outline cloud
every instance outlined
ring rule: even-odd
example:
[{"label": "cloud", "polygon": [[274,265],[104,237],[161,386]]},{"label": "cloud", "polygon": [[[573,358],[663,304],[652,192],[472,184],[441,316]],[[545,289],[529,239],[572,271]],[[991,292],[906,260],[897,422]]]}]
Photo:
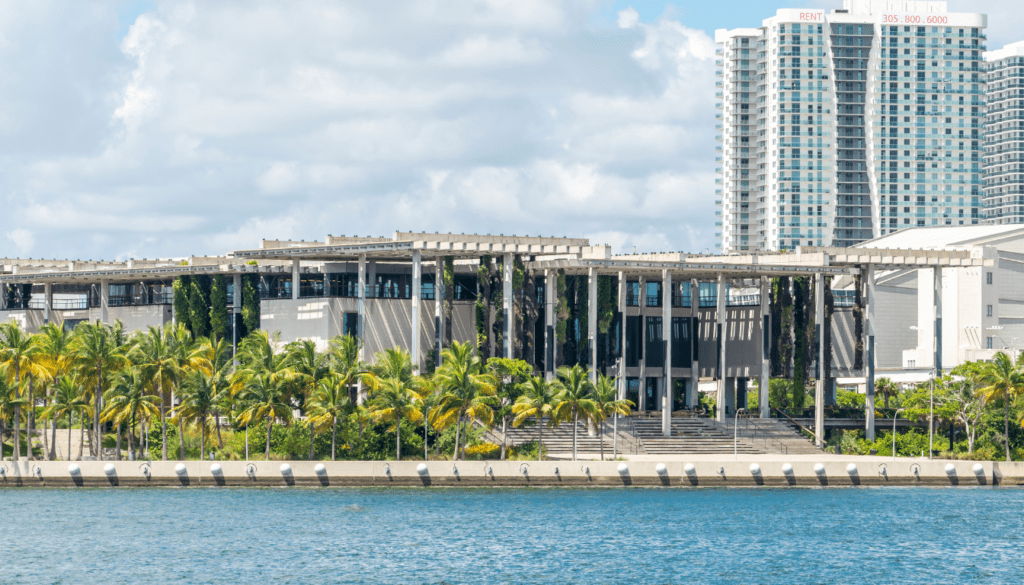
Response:
[{"label": "cloud", "polygon": [[382,235],[401,230],[564,235],[605,234],[621,247],[696,249],[714,246],[714,45],[707,35],[666,17],[644,24],[630,8],[619,13],[617,23],[594,23],[601,1],[453,0],[449,2],[341,3],[301,0],[286,5],[232,1],[212,3],[164,0],[138,17],[118,42],[116,6],[101,4],[26,3],[7,6],[0,27],[0,57],[7,65],[0,81],[0,198],[18,225],[3,225],[13,246],[13,231],[48,235],[28,244],[33,253],[58,257],[185,256],[259,246],[259,238],[321,239],[327,234]]}]

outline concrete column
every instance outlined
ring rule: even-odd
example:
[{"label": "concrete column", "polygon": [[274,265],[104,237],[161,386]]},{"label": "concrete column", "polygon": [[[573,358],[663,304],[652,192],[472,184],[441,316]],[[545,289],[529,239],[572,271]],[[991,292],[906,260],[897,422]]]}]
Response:
[{"label": "concrete column", "polygon": [[550,382],[554,379],[556,346],[554,334],[556,321],[555,316],[556,307],[557,271],[551,270],[545,270],[545,326],[544,333],[545,355],[545,379]]},{"label": "concrete column", "polygon": [[237,358],[237,349],[239,341],[238,334],[238,328],[239,316],[242,311],[242,277],[240,273],[233,274],[232,322],[233,326],[232,329],[233,333],[232,346],[233,365],[236,367],[240,364]]},{"label": "concrete column", "polygon": [[44,283],[44,324],[50,323],[52,318],[51,314],[53,301],[52,284],[50,283]]},{"label": "concrete column", "polygon": [[638,408],[643,411],[647,410],[651,407],[647,403],[646,397],[647,393],[646,366],[646,355],[648,348],[648,344],[646,338],[646,324],[644,315],[646,304],[646,279],[642,274],[638,279],[639,289],[638,302],[639,306],[640,324],[641,351],[639,357],[639,393],[638,391],[639,404]]},{"label": "concrete column", "polygon": [[624,272],[620,271],[618,274],[618,310],[621,316],[620,331],[620,365],[618,373],[620,386],[620,391],[619,400],[625,400],[627,391],[625,371],[626,367],[625,357],[626,341],[626,280]]},{"label": "concrete column", "polygon": [[934,335],[933,346],[934,354],[933,358],[934,374],[937,379],[942,375],[942,298],[943,268],[940,266],[936,266],[934,270],[934,284],[933,319],[934,325],[933,329]]},{"label": "concrete column", "polygon": [[596,383],[597,377],[597,360],[598,350],[597,345],[598,299],[598,275],[595,268],[590,268],[588,275],[588,351],[590,358],[590,379],[592,383]]},{"label": "concrete column", "polygon": [[866,423],[865,436],[868,441],[875,441],[875,420],[874,337],[874,268],[872,264],[861,270],[863,289],[864,317],[863,330],[866,337],[863,360],[865,371],[866,392],[865,411],[865,419]]},{"label": "concrete column", "polygon": [[935,296],[933,288],[934,270],[931,268],[917,269],[917,300],[918,310],[916,328],[918,342],[917,351],[916,368],[923,368],[927,365],[934,367],[934,363],[929,361],[934,358]]},{"label": "concrete column", "polygon": [[674,388],[672,382],[672,273],[666,269],[662,271],[663,320],[664,362],[664,383],[662,395],[662,432],[664,437],[671,437],[671,417]]},{"label": "concrete column", "polygon": [[411,312],[411,357],[414,373],[419,373],[421,364],[420,355],[420,332],[421,278],[421,250],[414,250],[412,257]]},{"label": "concrete column", "polygon": [[695,279],[690,281],[691,293],[691,341],[692,345],[691,362],[691,371],[690,384],[691,390],[687,397],[687,407],[693,409],[699,405],[699,379],[700,375],[699,354],[699,282]]},{"label": "concrete column", "polygon": [[503,263],[503,309],[505,317],[504,322],[504,358],[513,358],[514,337],[513,339],[514,325],[513,294],[512,286],[513,274],[513,255],[510,253],[505,253]]},{"label": "concrete column", "polygon": [[367,263],[367,298],[376,298],[380,295],[376,287],[377,286],[376,269],[376,261],[370,259]]},{"label": "concrete column", "polygon": [[823,377],[824,371],[825,350],[823,340],[823,333],[821,329],[824,323],[824,276],[820,273],[816,273],[814,278],[815,288],[815,325],[817,332],[818,353],[817,364],[817,372],[815,384],[815,442],[818,447],[822,447],[824,439],[824,408],[825,390]]},{"label": "concrete column", "polygon": [[360,254],[358,260],[357,287],[357,336],[363,343],[359,353],[360,360],[365,360],[365,309],[366,287],[366,254]]},{"label": "concrete column", "polygon": [[109,324],[109,317],[108,313],[109,301],[109,281],[105,280],[100,280],[100,321],[104,324]]},{"label": "concrete column", "polygon": [[717,297],[716,328],[719,351],[718,359],[719,367],[716,418],[717,422],[724,422],[728,414],[726,411],[729,398],[727,384],[727,367],[726,350],[728,335],[727,302],[727,291],[724,276],[719,273],[717,285]]},{"label": "concrete column", "polygon": [[296,259],[292,259],[292,300],[299,300],[300,296],[300,281],[301,277],[300,260]]},{"label": "concrete column", "polygon": [[761,276],[761,321],[762,329],[761,352],[761,373],[759,381],[759,409],[761,418],[770,418],[769,389],[770,382],[771,322],[770,306],[771,280],[768,276]]},{"label": "concrete column", "polygon": [[442,363],[442,356],[443,342],[445,335],[445,322],[443,312],[444,287],[443,280],[443,258],[439,256],[435,261],[435,342],[434,346],[435,350],[435,365],[439,367]]}]

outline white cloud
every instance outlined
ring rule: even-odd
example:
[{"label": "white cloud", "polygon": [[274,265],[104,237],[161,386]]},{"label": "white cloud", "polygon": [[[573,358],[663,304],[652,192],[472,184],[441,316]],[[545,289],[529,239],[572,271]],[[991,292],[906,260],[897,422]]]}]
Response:
[{"label": "white cloud", "polygon": [[19,255],[24,256],[30,254],[34,246],[35,242],[34,234],[30,231],[23,229],[15,229],[7,233],[7,238],[11,243]]},{"label": "white cloud", "polygon": [[[669,18],[643,24],[632,8],[619,12],[617,23],[593,24],[602,2],[501,0],[331,4],[302,0],[284,5],[229,1],[214,3],[163,0],[136,20],[120,43],[110,37],[114,6],[81,3],[68,18],[48,19],[46,3],[15,4],[5,10],[13,15],[0,23],[0,59],[9,65],[0,81],[0,197],[22,232],[49,234],[28,246],[36,254],[65,257],[182,256],[258,246],[259,238],[321,239],[325,234],[378,235],[404,230],[561,235],[606,234],[625,248],[713,248],[714,72],[712,39]],[[72,66],[58,67],[45,47],[72,58]]]}]

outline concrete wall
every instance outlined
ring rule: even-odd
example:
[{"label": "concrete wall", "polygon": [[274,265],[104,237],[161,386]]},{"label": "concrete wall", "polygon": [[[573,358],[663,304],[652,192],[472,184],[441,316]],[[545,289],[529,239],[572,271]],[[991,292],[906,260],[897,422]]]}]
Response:
[{"label": "concrete wall", "polygon": [[[1018,463],[982,462],[980,475],[974,473],[975,462],[963,461],[952,462],[903,459],[896,462],[862,458],[821,461],[821,472],[815,472],[816,460],[799,457],[790,462],[791,473],[783,472],[783,462],[772,456],[753,460],[694,461],[688,474],[685,461],[665,461],[664,472],[658,473],[658,461],[603,462],[589,461],[499,462],[428,462],[423,472],[418,471],[419,461],[325,462],[289,461],[289,472],[282,472],[282,462],[196,461],[77,462],[78,474],[70,473],[68,462],[1,462],[0,487],[110,487],[171,486],[204,487],[228,486],[275,487],[298,486],[323,487],[368,486],[420,487],[466,487],[477,486],[510,487],[547,486],[577,487],[588,486],[757,487],[761,486],[832,487],[905,485],[968,486],[1020,483],[1024,478],[1024,465]],[[213,473],[212,465],[220,466],[220,473]],[[945,467],[951,463],[954,471],[948,474]],[[316,473],[316,465],[322,465],[323,473]]]},{"label": "concrete wall", "polygon": [[[726,368],[726,377],[756,377],[760,375],[761,367],[761,338],[762,323],[760,315],[760,307],[727,307]],[[714,377],[718,366],[716,328],[717,308],[700,308],[699,313],[699,326],[698,337],[700,377]]]}]

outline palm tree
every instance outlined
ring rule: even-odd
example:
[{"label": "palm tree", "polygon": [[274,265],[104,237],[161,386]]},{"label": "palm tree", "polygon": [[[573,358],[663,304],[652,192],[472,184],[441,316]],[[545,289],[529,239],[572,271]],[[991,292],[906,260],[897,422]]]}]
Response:
[{"label": "palm tree", "polygon": [[601,458],[603,462],[603,421],[608,417],[620,414],[628,417],[631,407],[635,405],[629,400],[620,400],[617,396],[617,390],[614,378],[599,374],[593,388],[592,399],[595,405],[592,417],[599,429]]},{"label": "palm tree", "polygon": [[555,383],[557,391],[556,402],[551,412],[552,424],[558,424],[563,421],[573,421],[573,461],[577,460],[577,431],[578,421],[581,414],[585,417],[593,416],[597,405],[591,397],[593,386],[589,380],[585,369],[578,364],[570,368],[565,366],[558,369],[558,379]]},{"label": "palm tree", "polygon": [[[47,417],[54,421],[54,429],[58,418],[67,417],[68,423],[68,442],[67,459],[71,461],[72,416],[77,413],[82,416],[89,406],[88,402],[84,397],[80,383],[74,375],[62,376],[57,383],[51,402],[44,412]],[[81,437],[84,441],[84,425]]]},{"label": "palm tree", "polygon": [[443,351],[444,359],[443,364],[434,375],[433,381],[440,388],[442,395],[438,409],[439,413],[435,423],[438,428],[443,428],[456,423],[456,439],[453,459],[458,460],[460,445],[464,456],[465,441],[459,441],[464,422],[467,427],[474,418],[487,425],[492,424],[494,415],[493,408],[499,405],[495,392],[495,381],[492,374],[483,371],[481,359],[474,354],[472,344],[453,342],[451,347]]},{"label": "palm tree", "polygon": [[423,417],[418,408],[421,397],[416,391],[411,381],[404,380],[399,377],[379,379],[371,394],[369,404],[371,416],[377,421],[384,421],[393,422],[392,430],[396,431],[396,460],[401,460],[400,425],[403,418],[413,423],[419,422]]},{"label": "palm tree", "polygon": [[101,429],[100,425],[101,419],[103,389],[111,372],[118,369],[127,361],[118,349],[118,340],[111,328],[98,322],[94,323],[83,323],[75,328],[74,343],[74,354],[84,377],[94,384],[93,397],[94,397],[93,436],[91,443],[91,450],[99,460],[103,460]]},{"label": "palm tree", "polygon": [[191,420],[197,423],[201,428],[200,459],[205,455],[206,421],[211,412],[215,410],[224,390],[218,387],[215,375],[201,370],[197,370],[188,373],[179,386],[180,403],[176,412],[177,419]]},{"label": "palm tree", "polygon": [[138,445],[135,441],[135,427],[137,422],[144,421],[159,414],[159,397],[149,394],[147,376],[137,368],[125,368],[114,377],[110,388],[104,395],[105,408],[101,422],[113,422],[119,430],[121,425],[127,423],[128,427],[128,448],[134,459],[138,459],[138,453],[141,446],[141,434]]},{"label": "palm tree", "polygon": [[236,420],[247,427],[253,424],[258,424],[264,420],[267,420],[267,431],[265,459],[269,460],[271,433],[275,418],[280,418],[286,422],[291,418],[292,408],[286,399],[285,380],[277,377],[272,373],[267,372],[250,377],[246,382],[239,397],[250,404],[237,416]]},{"label": "palm tree", "polygon": [[163,330],[150,326],[131,356],[133,361],[140,366],[144,376],[150,383],[159,399],[162,442],[161,454],[164,461],[168,460],[167,446],[166,408],[167,402],[165,392],[172,389],[178,373],[178,363],[173,354],[169,341],[172,325],[168,324]]},{"label": "palm tree", "polygon": [[542,460],[543,417],[550,415],[556,396],[555,387],[541,376],[535,376],[528,379],[523,386],[523,394],[519,397],[512,410],[515,415],[512,426],[517,428],[525,421],[530,418],[534,418],[538,429],[538,461]]},{"label": "palm tree", "polygon": [[[302,340],[289,344],[287,349],[289,366],[294,375],[300,398],[301,407],[308,419],[309,415],[307,403],[310,397],[317,389],[322,381],[331,374],[328,355],[318,352],[315,343],[310,340]],[[314,452],[314,443],[316,424],[310,421],[310,443],[309,460],[313,460]]]},{"label": "palm tree", "polygon": [[884,402],[884,408],[889,409],[889,403],[890,397],[894,397],[898,392],[898,385],[890,379],[886,377],[882,377],[875,380],[875,387],[876,391],[882,394]]},{"label": "palm tree", "polygon": [[[7,364],[0,364],[0,439],[2,439],[5,430],[4,425],[8,417],[13,415],[14,411],[27,403],[26,399],[19,397],[17,390],[17,385],[12,382],[12,378],[9,374],[9,369]],[[4,460],[4,455],[2,447],[2,440],[0,440],[0,461]],[[17,434],[14,439],[17,441]]]},{"label": "palm tree", "polygon": [[350,400],[354,405],[357,401],[357,397],[353,392],[353,387],[366,370],[366,364],[359,360],[359,354],[363,341],[352,335],[334,337],[330,342],[328,353],[330,357],[330,366],[332,370],[339,378],[342,384],[347,388],[350,395]]},{"label": "palm tree", "polygon": [[340,375],[332,375],[322,380],[308,401],[308,408],[307,414],[310,418],[310,424],[317,425],[324,425],[330,421],[332,431],[331,444],[331,460],[336,461],[336,436],[338,419],[351,413],[354,407],[348,392],[348,386]]},{"label": "palm tree", "polygon": [[[21,395],[22,377],[41,372],[36,361],[40,353],[40,349],[30,336],[24,333],[16,321],[0,324],[0,363],[8,366],[9,375],[13,378],[14,406],[14,444],[13,461],[20,461],[20,415],[22,406],[32,407],[31,396],[25,404],[20,401]],[[28,447],[28,456],[31,457],[31,424],[27,417]]]},{"label": "palm tree", "polygon": [[[72,335],[62,326],[51,322],[42,327],[38,336],[41,355],[41,364],[51,383],[47,384],[47,396],[45,402],[49,402],[51,390],[59,386],[61,381],[72,366]],[[56,451],[56,418],[51,417],[51,438],[49,442],[48,459],[55,459]],[[46,442],[46,434],[44,429],[44,445]]]},{"label": "palm tree", "polygon": [[1019,394],[1024,383],[1024,376],[1008,355],[1003,352],[999,352],[994,356],[993,361],[985,364],[982,371],[982,383],[987,385],[980,390],[985,393],[987,401],[1002,400],[1004,404],[1004,436],[1006,461],[1011,461],[1011,456],[1009,444],[1009,419],[1012,400]]}]

